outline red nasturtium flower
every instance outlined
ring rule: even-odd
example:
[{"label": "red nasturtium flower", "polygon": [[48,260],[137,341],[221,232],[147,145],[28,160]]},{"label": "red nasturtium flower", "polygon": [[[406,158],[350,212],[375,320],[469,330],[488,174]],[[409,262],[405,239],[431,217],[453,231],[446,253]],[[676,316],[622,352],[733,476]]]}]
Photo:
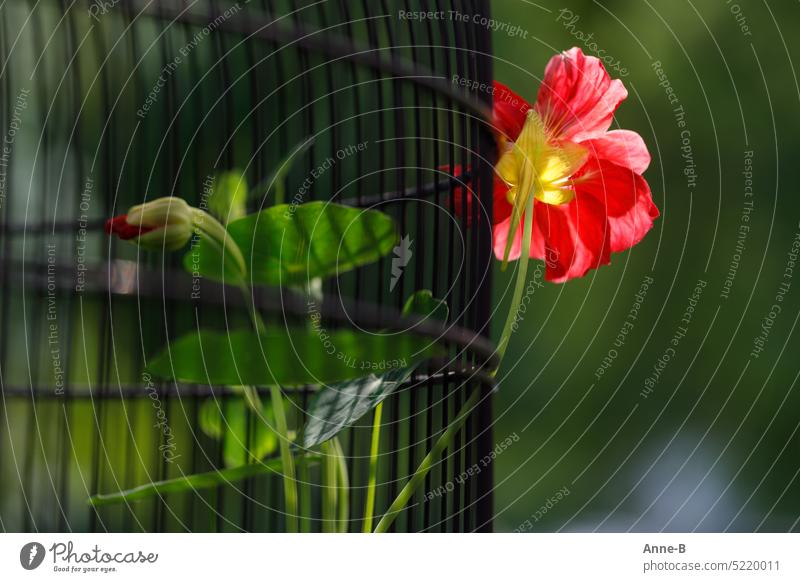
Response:
[{"label": "red nasturtium flower", "polygon": [[610,253],[624,251],[639,242],[649,230],[659,213],[652,200],[650,189],[642,174],[650,163],[650,155],[641,137],[631,130],[609,130],[614,112],[627,93],[621,81],[611,79],[599,59],[584,55],[578,47],[550,59],[535,104],[531,105],[502,84],[495,82],[494,124],[503,137],[500,158],[497,164],[494,195],[493,243],[496,257],[501,260],[519,259],[522,243],[522,216],[529,191],[534,194],[534,213],[530,257],[546,261],[546,280],[564,282],[610,262]]}]

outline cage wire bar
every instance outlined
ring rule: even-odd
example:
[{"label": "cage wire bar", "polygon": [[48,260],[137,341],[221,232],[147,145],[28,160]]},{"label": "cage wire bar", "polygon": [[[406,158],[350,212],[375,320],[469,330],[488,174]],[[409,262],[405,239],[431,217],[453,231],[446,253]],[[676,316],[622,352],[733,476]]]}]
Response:
[{"label": "cage wire bar", "polygon": [[[326,281],[321,312],[327,328],[355,325],[367,329],[403,329],[410,323],[398,313],[414,290],[428,289],[449,303],[449,324],[413,322],[415,333],[444,338],[449,356],[423,367],[384,406],[376,513],[382,513],[473,389],[481,385],[484,396],[453,445],[393,527],[398,531],[490,531],[492,526],[492,466],[459,479],[492,449],[491,377],[484,371],[495,357],[489,340],[492,164],[496,145],[486,119],[492,95],[466,93],[452,78],[492,83],[489,31],[469,18],[408,22],[397,11],[438,10],[489,16],[489,1],[330,0],[298,2],[264,0],[132,1],[9,0],[0,6],[0,77],[2,129],[5,133],[0,200],[3,221],[0,322],[0,527],[4,531],[283,531],[285,523],[280,475],[261,475],[219,487],[94,508],[86,503],[90,494],[114,492],[153,481],[225,467],[225,449],[201,429],[205,407],[217,402],[225,418],[236,416],[239,397],[222,387],[159,383],[142,372],[148,358],[170,339],[203,325],[223,330],[246,325],[246,310],[236,292],[203,280],[198,294],[176,256],[147,253],[108,238],[101,230],[104,220],[144,200],[172,194],[199,206],[218,171],[242,170],[251,188],[250,210],[315,199],[380,210],[393,216],[412,244],[411,260],[394,288],[390,288],[391,258]],[[350,474],[350,531],[360,531],[367,478],[371,414],[341,435]],[[305,299],[280,289],[260,289],[255,302],[267,322],[282,324],[308,321]],[[300,427],[311,388],[287,391],[292,427]],[[310,147],[298,149],[282,190],[268,182],[279,162],[311,137]],[[312,517],[303,528],[319,532],[320,487],[310,498]],[[248,448],[257,426],[252,415],[246,414]],[[309,481],[319,484],[317,469],[310,469]]]}]

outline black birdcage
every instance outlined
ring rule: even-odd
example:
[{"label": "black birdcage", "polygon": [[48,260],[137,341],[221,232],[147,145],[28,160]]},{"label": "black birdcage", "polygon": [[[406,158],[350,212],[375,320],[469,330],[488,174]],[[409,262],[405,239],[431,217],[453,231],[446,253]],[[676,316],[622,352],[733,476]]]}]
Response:
[{"label": "black birdcage", "polygon": [[[202,323],[224,326],[241,316],[242,301],[224,286],[203,281],[203,294],[193,295],[193,283],[174,256],[144,253],[104,235],[103,221],[144,200],[172,194],[200,204],[205,182],[219,171],[239,169],[252,187],[251,211],[283,201],[320,199],[380,210],[394,216],[411,251],[407,265],[397,273],[390,258],[325,282],[327,324],[382,329],[404,325],[399,312],[410,292],[424,287],[448,302],[451,317],[447,325],[427,322],[415,331],[444,338],[449,357],[429,363],[386,402],[376,513],[381,514],[474,387],[483,385],[484,395],[455,442],[394,526],[399,531],[490,531],[492,467],[458,478],[491,450],[491,378],[485,371],[494,351],[487,340],[490,308],[490,201],[495,146],[486,115],[492,95],[467,93],[458,79],[491,83],[490,32],[469,14],[489,15],[489,2],[358,1],[108,0],[13,0],[0,5],[0,87],[5,105],[0,111],[5,140],[2,152],[2,291],[0,355],[0,528],[10,531],[282,531],[282,493],[279,476],[263,475],[192,493],[168,494],[134,503],[92,508],[86,498],[170,477],[218,469],[222,462],[221,445],[197,429],[203,399],[217,398],[223,410],[233,395],[219,387],[153,382],[141,373],[144,360],[169,339]],[[369,448],[369,426],[358,424],[342,434],[351,480],[351,531],[358,531]],[[307,307],[292,293],[274,289],[258,293],[257,306],[267,320],[303,319]],[[289,152],[296,152],[281,192],[271,186],[270,178]],[[289,391],[296,419],[303,415],[310,391]],[[419,11],[442,13],[420,21],[402,15]],[[170,434],[159,429],[158,414],[169,419]],[[160,454],[169,445],[174,461]]]}]

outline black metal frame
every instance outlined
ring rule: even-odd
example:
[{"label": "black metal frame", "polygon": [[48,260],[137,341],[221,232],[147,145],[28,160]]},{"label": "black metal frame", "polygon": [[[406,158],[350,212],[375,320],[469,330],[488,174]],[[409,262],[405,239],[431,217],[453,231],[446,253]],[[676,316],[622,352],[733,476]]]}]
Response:
[{"label": "black metal frame", "polygon": [[[335,191],[337,201],[361,207],[403,205],[398,212],[401,228],[415,232],[420,257],[412,274],[415,289],[429,283],[439,296],[441,279],[455,282],[452,299],[456,320],[448,326],[398,316],[403,297],[390,297],[369,282],[384,280],[383,265],[350,281],[351,301],[324,303],[322,315],[335,326],[352,321],[366,329],[409,328],[426,336],[444,338],[454,357],[421,370],[398,396],[387,401],[390,468],[384,497],[392,498],[441,429],[457,411],[474,385],[483,386],[484,395],[446,461],[426,479],[426,491],[458,474],[493,448],[491,398],[494,351],[489,341],[491,240],[490,221],[494,140],[489,123],[490,94],[467,95],[447,81],[454,75],[491,83],[490,31],[477,25],[430,22],[406,29],[381,22],[377,15],[390,13],[386,2],[334,0],[309,5],[275,22],[273,2],[252,0],[237,16],[220,22],[205,42],[214,44],[213,72],[221,77],[218,114],[227,140],[214,165],[233,167],[238,160],[232,144],[244,122],[236,126],[235,83],[248,80],[253,144],[265,143],[263,96],[269,93],[259,75],[259,52],[266,46],[281,47],[269,55],[269,65],[279,78],[288,78],[287,69],[299,70],[301,131],[314,132],[315,98],[327,98],[327,119],[337,120],[335,72],[349,71],[352,87],[367,68],[381,109],[377,114],[377,135],[415,143],[413,148],[380,146],[378,165],[401,169],[394,174],[378,173],[375,193],[346,197]],[[82,37],[85,21],[74,4],[58,3],[59,23],[53,36],[64,43],[64,55],[47,54],[44,8],[28,5],[33,12],[33,45],[39,47],[41,68],[59,57],[73,68],[56,89],[40,74],[36,94],[76,114],[65,157],[58,161],[49,147],[57,138],[47,107],[39,107],[43,158],[42,188],[73,193],[71,220],[52,210],[53,197],[43,193],[38,222],[13,220],[14,203],[10,199],[3,211],[1,334],[9,338],[11,295],[45,303],[49,284],[54,280],[64,313],[83,307],[86,299],[100,300],[97,385],[85,392],[67,385],[63,397],[53,398],[48,383],[32,374],[28,384],[3,381],[1,407],[7,420],[11,400],[28,402],[25,447],[41,440],[37,408],[53,405],[64,413],[56,415],[56,433],[70,436],[60,441],[52,500],[61,512],[56,522],[46,521],[45,529],[72,529],[71,513],[61,502],[70,499],[70,452],[74,402],[90,399],[100,442],[93,448],[91,490],[138,484],[104,482],[105,445],[101,446],[112,404],[124,407],[143,393],[135,386],[114,381],[111,358],[115,343],[110,316],[121,302],[136,300],[135,312],[148,297],[165,307],[187,303],[191,282],[177,267],[153,256],[136,262],[115,259],[119,245],[99,233],[104,218],[124,210],[124,177],[131,179],[130,192],[150,192],[153,184],[129,167],[142,167],[147,155],[123,137],[150,139],[161,130],[165,164],[153,157],[151,176],[161,173],[170,193],[189,172],[198,191],[203,156],[180,152],[186,138],[180,127],[184,105],[178,80],[170,78],[160,97],[167,126],[160,129],[156,112],[130,130],[130,121],[119,123],[120,80],[107,64],[99,68],[99,89],[82,87],[84,61],[74,57],[88,41],[99,56],[115,54],[109,43],[120,26],[131,26],[116,33],[131,64],[144,58],[135,27],[160,26],[157,48],[164,64],[175,51],[177,38],[214,21],[226,8],[220,0],[193,3],[121,0],[116,14]],[[487,469],[435,510],[418,499],[398,522],[398,530],[491,531],[493,474]],[[100,173],[94,192],[104,193],[101,215],[86,222],[87,233],[109,258],[97,260],[87,271],[84,292],[73,293],[75,264],[59,263],[49,280],[43,245],[34,247],[36,256],[17,250],[18,241],[58,240],[75,253],[75,205],[89,175]],[[276,485],[258,502],[258,485],[249,480],[243,487],[239,519],[233,520],[223,506],[230,496],[217,492],[214,503],[217,529],[281,529]],[[85,529],[188,529],[172,507],[164,501],[152,504],[150,526],[143,523],[140,513],[92,512]],[[27,508],[19,525],[0,512],[3,529],[37,530],[43,514],[28,506],[26,488],[34,485],[34,455],[30,454],[19,476],[19,490]],[[164,385],[158,388],[165,407],[197,407],[196,396],[225,393],[213,387]],[[256,302],[259,309],[302,317],[304,302],[286,291],[258,290]],[[462,232],[465,236],[461,256],[467,274],[456,271],[455,246],[450,246],[444,274],[427,253],[442,240],[453,242]],[[219,285],[203,282],[202,305],[234,310],[241,302]],[[292,106],[285,90],[274,92],[278,117],[287,120],[276,136],[281,150],[288,152]],[[46,167],[57,162],[74,164],[74,184],[70,187],[61,175],[54,185]],[[423,206],[423,200],[433,200],[460,215],[446,226]],[[241,42],[250,69],[236,77],[231,68],[242,64],[229,59],[234,42]],[[129,81],[135,95],[145,94],[148,85],[141,66],[135,66]],[[0,61],[12,57],[8,18],[0,30]],[[94,127],[81,107],[91,97],[102,106],[96,117],[108,123]],[[259,177],[269,173],[259,145],[248,171]],[[459,3],[459,10],[489,15],[488,0]],[[349,439],[347,455],[354,463],[365,456],[355,435]],[[170,336],[180,322],[177,308],[168,308],[164,323]],[[0,78],[7,102],[12,102],[13,86],[8,68]],[[428,130],[447,145],[424,151],[424,134]],[[394,2],[392,10],[428,8],[428,2]],[[0,362],[6,371],[11,347],[7,339],[0,342]],[[356,136],[366,132],[368,111],[352,122]],[[137,472],[128,446],[122,480]],[[444,176],[431,179],[422,162],[445,167]],[[342,169],[336,165],[328,179],[335,188],[343,186]],[[332,145],[343,139],[337,122],[326,128]],[[12,440],[8,421],[0,435],[0,471],[4,462],[2,439]],[[98,166],[87,167],[86,144],[93,144]],[[462,196],[458,210],[455,189],[470,188],[474,204]],[[368,92],[352,90],[356,106],[372,97]],[[200,72],[200,57],[193,51],[186,65]],[[324,73],[325,90],[312,86],[316,73]],[[199,502],[190,498],[185,514],[195,516]],[[33,333],[27,344],[39,351],[42,338]],[[151,477],[162,478],[169,470],[162,461]],[[367,174],[363,159],[353,161],[358,176]],[[306,164],[313,168],[313,157],[322,146],[313,145]],[[308,390],[296,392],[300,407],[307,402]],[[72,333],[73,317],[67,314],[64,335]],[[362,25],[368,42],[353,41]],[[25,323],[34,331],[41,328],[41,319]],[[195,445],[193,465],[204,465]],[[197,129],[208,138],[208,123]],[[80,130],[90,126],[97,139]],[[28,363],[43,357],[37,350]],[[8,112],[0,112],[7,128]],[[187,157],[196,167],[186,170]],[[323,64],[310,64],[321,55]],[[266,510],[266,523],[257,519]]]}]

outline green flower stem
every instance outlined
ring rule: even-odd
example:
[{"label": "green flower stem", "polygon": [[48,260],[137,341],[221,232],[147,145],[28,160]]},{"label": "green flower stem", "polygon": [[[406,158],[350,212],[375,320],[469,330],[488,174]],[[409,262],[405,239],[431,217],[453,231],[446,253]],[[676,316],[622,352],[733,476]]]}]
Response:
[{"label": "green flower stem", "polygon": [[[311,479],[310,474],[306,465],[300,465],[298,474],[299,482],[299,496],[301,527],[302,533],[309,533],[312,529],[312,522],[311,518],[312,510],[312,500]],[[305,294],[307,303],[312,300],[321,302],[321,279],[312,279],[307,286],[295,289],[299,292]],[[313,331],[313,323],[310,318],[307,323],[307,328]],[[284,189],[284,183],[282,179],[278,179],[275,185],[280,184],[281,188]]]},{"label": "green flower stem", "polygon": [[376,494],[377,472],[381,425],[381,420],[383,403],[381,402],[375,408],[374,413],[370,453],[368,482],[366,494],[365,508],[364,510],[363,533],[368,533],[372,531],[372,525]]},{"label": "green flower stem", "polygon": [[338,465],[336,457],[336,452],[333,444],[331,440],[324,442],[321,446],[321,450],[323,457],[322,470],[323,480],[322,507],[322,531],[326,533],[332,533],[336,531],[337,479]]},{"label": "green flower stem", "polygon": [[276,180],[275,185],[275,205],[282,204],[286,201],[286,193],[285,183],[283,178]]},{"label": "green flower stem", "polygon": [[266,422],[266,419],[263,413],[263,404],[257,390],[254,386],[242,386],[242,395],[248,408],[253,412],[261,422]]},{"label": "green flower stem", "polygon": [[344,452],[338,437],[333,437],[332,443],[337,455],[338,485],[338,496],[337,505],[338,509],[339,533],[347,533],[349,522],[349,476]]},{"label": "green flower stem", "polygon": [[279,440],[281,457],[283,465],[283,476],[286,518],[286,529],[288,533],[294,533],[298,531],[298,508],[297,485],[295,474],[294,460],[290,448],[290,442],[288,434],[288,427],[281,390],[279,386],[272,384],[270,388],[271,399]]},{"label": "green flower stem", "polygon": [[[291,444],[289,437],[288,426],[282,393],[279,386],[273,384],[269,386],[272,405],[279,442],[280,454],[283,466],[283,478],[285,502],[286,524],[286,532],[295,534],[298,530],[298,497],[294,461],[290,448]],[[248,306],[255,330],[259,333],[265,332],[265,325],[256,308],[252,293],[246,285],[242,284],[241,289]]]},{"label": "green flower stem", "polygon": [[481,393],[481,388],[477,387],[473,392],[460,411],[423,460],[415,472],[378,523],[374,531],[376,533],[386,533],[398,514],[403,510],[425,478],[430,470],[441,455],[449,446],[477,403]]},{"label": "green flower stem", "polygon": [[[122,503],[129,503],[154,497],[187,492],[192,492],[229,485],[235,482],[258,475],[273,474],[281,469],[282,464],[281,460],[276,458],[236,467],[200,473],[149,483],[129,489],[107,494],[97,494],[89,498],[88,503],[96,507]],[[320,456],[315,454],[298,457],[297,463],[302,469],[310,464],[320,462]]]},{"label": "green flower stem", "polygon": [[[480,388],[476,388],[457,416],[435,444],[375,528],[375,533],[385,533],[391,525],[398,514],[402,511],[424,479],[434,463],[447,448],[455,435],[464,423],[477,402],[480,395]],[[534,197],[532,191],[526,203],[523,228],[522,245],[515,288],[510,308],[497,350],[498,356],[498,370],[506,351],[518,314],[518,308],[521,301],[526,281],[532,234]]]},{"label": "green flower stem", "polygon": [[213,216],[202,209],[192,208],[192,215],[194,227],[197,234],[202,235],[210,242],[214,243],[218,248],[220,253],[228,257],[236,266],[240,276],[244,276],[247,272],[247,265],[241,250],[237,244],[228,232],[227,228]]},{"label": "green flower stem", "polygon": [[310,476],[307,463],[298,464],[299,496],[299,511],[301,531],[305,533],[311,532],[311,521],[310,523],[311,507]]},{"label": "green flower stem", "polygon": [[[522,298],[526,282],[530,251],[533,223],[533,216],[534,196],[531,194],[526,204],[523,230],[521,254],[520,256],[514,293],[512,298],[511,305],[497,348],[498,362],[498,366],[494,373],[499,369],[499,364],[502,360],[504,356],[510,340],[514,325],[518,317],[518,311]],[[509,236],[513,236],[512,232]]]}]

